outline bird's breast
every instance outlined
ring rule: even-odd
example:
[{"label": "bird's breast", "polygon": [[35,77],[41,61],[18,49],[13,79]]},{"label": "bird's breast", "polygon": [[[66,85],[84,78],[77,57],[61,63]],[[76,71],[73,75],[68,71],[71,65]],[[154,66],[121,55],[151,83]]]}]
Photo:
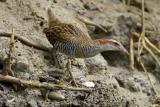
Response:
[{"label": "bird's breast", "polygon": [[99,53],[97,50],[98,50],[97,47],[92,44],[82,44],[75,40],[71,40],[73,41],[63,41],[65,42],[61,41],[56,41],[53,43],[52,41],[53,48],[54,48],[58,51],[63,53],[72,57],[79,58],[85,58],[92,57]]}]

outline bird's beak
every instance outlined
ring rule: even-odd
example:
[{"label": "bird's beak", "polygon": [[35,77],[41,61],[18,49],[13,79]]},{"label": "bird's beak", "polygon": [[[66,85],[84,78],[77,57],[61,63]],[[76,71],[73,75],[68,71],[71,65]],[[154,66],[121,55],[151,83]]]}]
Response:
[{"label": "bird's beak", "polygon": [[119,47],[122,51],[128,55],[129,55],[129,53],[121,43],[119,46]]}]

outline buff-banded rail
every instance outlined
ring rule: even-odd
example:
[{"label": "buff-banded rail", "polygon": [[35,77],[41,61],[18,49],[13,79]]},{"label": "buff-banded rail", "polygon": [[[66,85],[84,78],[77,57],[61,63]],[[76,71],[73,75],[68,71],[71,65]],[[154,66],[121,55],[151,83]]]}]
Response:
[{"label": "buff-banded rail", "polygon": [[127,53],[127,51],[120,42],[116,41],[117,40],[102,38],[104,39],[97,39],[93,40],[89,38],[88,37],[85,33],[77,27],[71,24],[62,23],[57,19],[55,17],[50,8],[48,10],[48,28],[45,28],[43,32],[45,33],[48,40],[52,45],[55,50],[65,54],[71,57],[78,58],[87,58],[92,57],[102,52],[107,50],[109,48],[106,48],[108,44],[112,45],[118,48],[126,53]]},{"label": "buff-banded rail", "polygon": [[119,48],[121,50],[126,53],[128,53],[128,52],[123,46],[121,43],[113,39],[109,39],[105,38],[92,40],[79,28],[71,24],[63,23],[58,20],[52,12],[50,8],[48,8],[48,28],[44,28],[43,32],[45,33],[48,40],[52,45],[54,49],[55,50],[59,52],[63,53],[73,58],[87,58],[92,57],[102,52],[107,50],[109,48],[106,48],[109,44]]}]

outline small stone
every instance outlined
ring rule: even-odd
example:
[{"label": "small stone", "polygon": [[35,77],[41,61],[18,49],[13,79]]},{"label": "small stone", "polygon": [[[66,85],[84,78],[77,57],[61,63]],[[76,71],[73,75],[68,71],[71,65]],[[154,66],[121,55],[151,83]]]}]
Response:
[{"label": "small stone", "polygon": [[[48,93],[48,98],[52,100],[61,101],[65,100],[65,98],[61,93],[53,91],[52,91]],[[45,97],[47,92],[45,91],[47,90],[41,90],[41,93],[43,97]]]},{"label": "small stone", "polygon": [[95,87],[95,84],[92,82],[85,82],[81,84],[85,86],[87,86],[85,87],[91,88]]},{"label": "small stone", "polygon": [[51,92],[48,94],[48,98],[54,100],[59,101],[63,101],[65,98],[61,93],[55,92]]}]

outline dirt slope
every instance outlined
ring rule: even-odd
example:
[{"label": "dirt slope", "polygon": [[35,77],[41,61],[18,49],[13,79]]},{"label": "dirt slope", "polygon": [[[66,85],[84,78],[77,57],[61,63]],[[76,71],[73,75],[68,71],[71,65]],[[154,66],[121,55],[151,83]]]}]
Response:
[{"label": "dirt slope", "polygon": [[[39,44],[42,44],[47,47],[52,47],[47,40],[42,31],[47,25],[47,16],[46,11],[48,7],[51,7],[57,18],[63,22],[72,24],[80,28],[87,34],[89,32],[92,39],[105,37],[116,39],[121,42],[128,48],[128,45],[130,29],[139,30],[140,28],[140,11],[137,5],[139,5],[139,0],[132,0],[135,2],[131,2],[132,6],[128,7],[122,4],[121,0],[0,0],[0,31],[9,32],[13,29],[15,34],[19,35]],[[113,49],[109,50],[92,58],[84,59],[74,59],[72,70],[75,77],[80,87],[82,87],[82,82],[87,81],[91,81],[95,83],[95,87],[103,88],[92,93],[86,99],[87,94],[82,92],[62,91],[57,91],[63,94],[66,99],[60,102],[52,100],[45,102],[43,97],[41,95],[41,91],[29,88],[19,88],[16,92],[11,85],[0,83],[0,92],[3,96],[0,99],[0,106],[5,107],[71,107],[141,107],[151,107],[155,104],[152,100],[153,91],[152,91],[150,82],[145,74],[141,71],[140,67],[132,76],[128,69],[128,58],[122,53]],[[29,47],[18,41],[16,43],[16,59],[18,63],[14,67],[16,76],[23,79],[34,80],[39,81],[41,77],[49,77],[50,75],[48,72],[55,69],[51,53],[38,50]],[[160,8],[159,7],[160,3],[159,0],[146,0],[146,7],[149,11],[146,11],[146,28],[152,31],[157,31],[157,33],[148,35],[149,39],[160,48],[159,24],[160,20],[159,15]],[[153,59],[147,56],[148,54],[144,52],[143,59],[147,68],[150,72],[151,79],[154,84],[156,91],[160,94],[160,87],[159,80],[160,70]],[[103,26],[109,33],[105,33],[96,27],[88,25],[87,26],[75,17],[77,14],[82,15],[90,19],[94,22]],[[0,37],[0,59],[2,60],[7,57],[6,53],[8,52],[8,38]],[[61,68],[65,68],[66,62],[66,55],[60,54],[58,59],[61,65]],[[22,62],[26,67],[19,66]],[[0,71],[2,71],[1,66]]]}]

